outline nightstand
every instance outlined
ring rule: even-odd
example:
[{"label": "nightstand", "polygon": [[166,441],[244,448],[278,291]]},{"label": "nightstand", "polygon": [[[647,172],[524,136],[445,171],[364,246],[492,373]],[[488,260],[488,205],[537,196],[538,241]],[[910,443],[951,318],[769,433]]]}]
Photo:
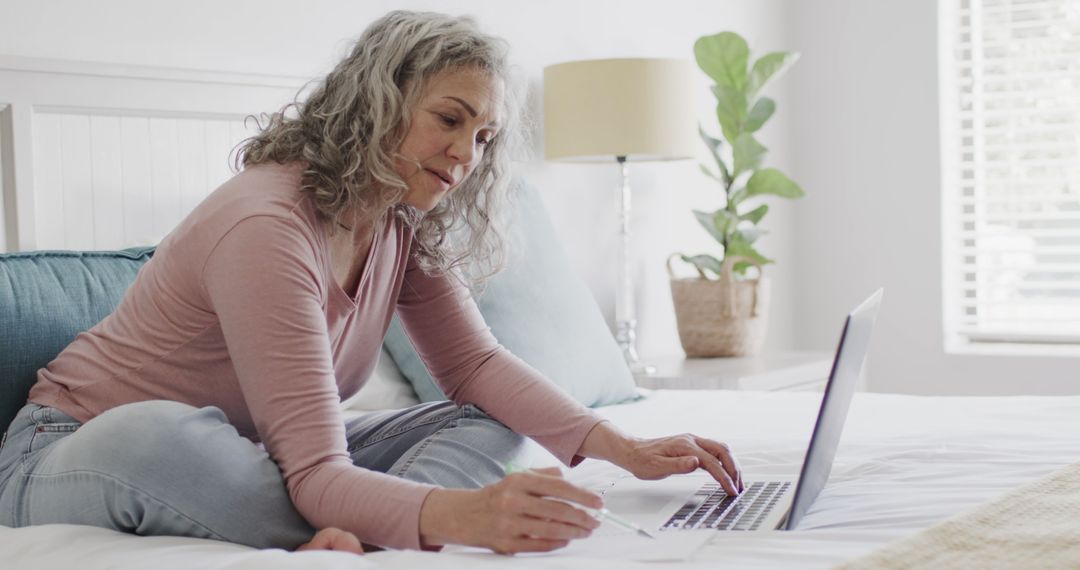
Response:
[{"label": "nightstand", "polygon": [[823,389],[828,377],[832,363],[833,354],[824,352],[793,351],[767,353],[750,357],[708,358],[689,358],[678,356],[644,359],[646,363],[656,367],[656,373],[648,377],[635,377],[638,387],[656,389],[720,389],[774,391],[819,391]]}]

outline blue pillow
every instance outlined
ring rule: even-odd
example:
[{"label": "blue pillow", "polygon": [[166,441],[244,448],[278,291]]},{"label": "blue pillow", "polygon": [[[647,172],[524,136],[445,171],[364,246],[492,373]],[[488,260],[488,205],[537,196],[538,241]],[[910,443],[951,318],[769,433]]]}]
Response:
[{"label": "blue pillow", "polygon": [[26,404],[29,390],[36,381],[36,371],[49,363],[81,332],[89,329],[114,310],[141,267],[150,259],[154,251],[150,246],[119,251],[36,251],[0,255],[0,403],[0,432],[5,431],[19,409]]},{"label": "blue pillow", "polygon": [[[584,282],[574,274],[538,192],[530,186],[520,182],[512,185],[511,198],[516,211],[508,240],[516,246],[506,268],[490,280],[477,301],[479,309],[497,340],[514,354],[538,370],[578,401],[587,406],[599,406],[623,402],[637,397],[633,378],[596,303]],[[446,400],[446,396],[436,385],[395,316],[383,344],[422,401]]]}]

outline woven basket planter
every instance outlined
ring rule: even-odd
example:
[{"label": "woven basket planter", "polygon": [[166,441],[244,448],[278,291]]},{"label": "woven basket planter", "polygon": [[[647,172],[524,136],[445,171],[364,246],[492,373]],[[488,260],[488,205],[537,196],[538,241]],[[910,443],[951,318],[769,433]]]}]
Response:
[{"label": "woven basket planter", "polygon": [[754,355],[760,352],[765,339],[769,303],[770,283],[767,278],[736,280],[732,279],[730,270],[726,271],[727,279],[713,280],[701,277],[687,278],[674,278],[669,258],[668,263],[670,283],[680,339],[687,357],[725,357]]}]

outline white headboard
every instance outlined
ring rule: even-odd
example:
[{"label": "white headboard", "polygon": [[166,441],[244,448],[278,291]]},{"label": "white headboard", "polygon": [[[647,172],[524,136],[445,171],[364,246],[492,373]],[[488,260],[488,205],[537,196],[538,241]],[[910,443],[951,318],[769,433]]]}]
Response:
[{"label": "white headboard", "polygon": [[0,252],[46,249],[110,249],[155,244],[208,193],[230,176],[230,150],[253,132],[254,124],[244,125],[244,116],[275,111],[294,98],[306,79],[300,78],[104,64],[0,56],[0,225]]}]

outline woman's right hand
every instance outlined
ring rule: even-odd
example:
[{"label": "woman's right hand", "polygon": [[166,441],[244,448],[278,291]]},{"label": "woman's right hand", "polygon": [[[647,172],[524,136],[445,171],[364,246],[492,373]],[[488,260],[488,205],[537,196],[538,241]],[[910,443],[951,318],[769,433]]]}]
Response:
[{"label": "woman's right hand", "polygon": [[597,510],[603,506],[601,496],[567,482],[557,467],[512,473],[497,483],[475,490],[437,489],[429,494],[422,507],[420,515],[420,536],[425,547],[452,543],[489,548],[499,553],[533,552],[548,551],[566,546],[572,539],[588,537],[600,522],[570,502]]}]

